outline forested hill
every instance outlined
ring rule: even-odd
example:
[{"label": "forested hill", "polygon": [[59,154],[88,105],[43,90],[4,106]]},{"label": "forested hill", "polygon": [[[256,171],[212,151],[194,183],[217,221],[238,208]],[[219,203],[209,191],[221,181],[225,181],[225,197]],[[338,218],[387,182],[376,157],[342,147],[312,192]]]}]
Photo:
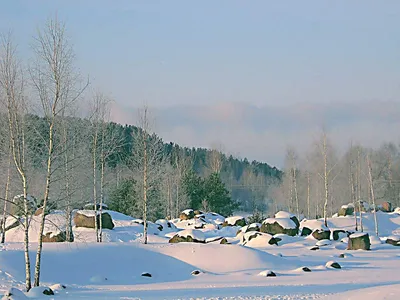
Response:
[{"label": "forested hill", "polygon": [[[168,166],[169,177],[173,178],[177,170],[192,171],[203,179],[213,173],[218,173],[232,199],[239,204],[239,209],[251,212],[257,209],[265,211],[268,205],[270,187],[281,180],[282,172],[266,163],[255,161],[250,162],[246,159],[241,159],[226,155],[216,150],[182,147],[174,143],[165,143],[154,134],[151,139],[157,139],[162,146],[163,160]],[[122,125],[113,122],[104,124],[104,140],[109,142],[107,147],[113,150],[106,157],[108,172],[114,174],[116,169],[123,170],[130,162],[135,153],[135,134],[140,131],[137,127],[130,125]],[[44,142],[46,134],[45,119],[30,114],[28,123],[27,138],[28,148],[35,153],[30,154],[36,166],[42,165],[46,155]],[[66,118],[63,122],[69,123],[68,128],[71,141],[78,146],[87,157],[87,163],[91,160],[92,147],[91,142],[94,130],[94,125],[92,121],[86,119],[72,118]],[[89,162],[86,170],[91,170]],[[118,171],[119,176],[124,171]],[[112,190],[112,183],[108,188]]]}]

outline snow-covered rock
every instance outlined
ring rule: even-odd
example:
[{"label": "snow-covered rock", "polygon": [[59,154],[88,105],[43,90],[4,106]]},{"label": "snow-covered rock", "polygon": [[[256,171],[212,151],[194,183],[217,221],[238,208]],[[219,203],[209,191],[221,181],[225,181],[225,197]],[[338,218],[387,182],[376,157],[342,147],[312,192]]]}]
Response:
[{"label": "snow-covered rock", "polygon": [[193,219],[195,217],[194,210],[192,209],[187,209],[183,211],[182,211],[179,217],[181,221],[182,220],[186,220]]},{"label": "snow-covered rock", "polygon": [[225,220],[222,226],[224,227],[229,226],[244,226],[246,225],[246,221],[244,217],[240,216],[235,216],[231,217],[225,218]]},{"label": "snow-covered rock", "polygon": [[370,244],[371,246],[369,235],[368,233],[354,233],[349,236],[348,244],[347,249],[350,250],[360,250],[358,249],[365,250],[370,250]]},{"label": "snow-covered rock", "polygon": [[392,236],[387,237],[386,242],[388,244],[390,244],[394,246],[400,246],[400,236],[396,235],[392,235]]},{"label": "snow-covered rock", "polygon": [[177,231],[177,227],[171,222],[165,219],[160,219],[156,221],[155,224],[162,226],[162,231],[165,232]]},{"label": "snow-covered rock", "polygon": [[341,268],[340,264],[334,261],[329,261],[325,264],[326,268],[333,269],[341,269]]},{"label": "snow-covered rock", "polygon": [[354,206],[351,202],[350,204],[344,205],[343,204],[339,210],[338,215],[339,216],[343,216],[341,217],[353,215],[354,211]]},{"label": "snow-covered rock", "polygon": [[28,297],[31,298],[42,298],[46,296],[50,296],[54,295],[54,293],[52,289],[48,287],[40,286],[36,287],[32,287],[27,294]]},{"label": "snow-covered rock", "polygon": [[298,232],[298,229],[296,224],[289,218],[267,218],[267,219],[263,221],[260,231],[266,233],[271,234],[273,235],[283,233],[281,234],[286,234],[291,236],[295,236]]},{"label": "snow-covered rock", "polygon": [[186,229],[175,234],[169,241],[169,243],[191,242],[198,243],[205,243],[206,239],[204,234],[202,231],[194,229]]},{"label": "snow-covered rock", "polygon": [[269,270],[264,270],[266,271],[263,271],[258,274],[259,276],[268,277],[276,277],[276,275],[273,271]]},{"label": "snow-covered rock", "polygon": [[248,232],[243,235],[241,242],[241,244],[250,247],[266,247],[270,245],[278,245],[278,243],[276,239],[271,235],[266,233],[258,232],[252,231],[254,232]]},{"label": "snow-covered rock", "polygon": [[280,219],[291,219],[296,225],[298,228],[300,225],[300,223],[296,215],[293,214],[285,211],[280,211],[276,213],[274,217]]}]

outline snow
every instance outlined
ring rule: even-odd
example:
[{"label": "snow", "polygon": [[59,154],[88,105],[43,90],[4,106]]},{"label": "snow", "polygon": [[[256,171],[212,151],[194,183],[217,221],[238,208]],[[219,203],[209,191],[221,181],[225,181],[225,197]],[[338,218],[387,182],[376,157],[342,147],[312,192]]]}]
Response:
[{"label": "snow", "polygon": [[280,211],[275,214],[275,218],[291,218],[295,216],[295,215],[285,211]]},{"label": "snow", "polygon": [[181,231],[176,234],[179,235],[177,236],[186,238],[190,236],[191,237],[199,241],[205,241],[205,239],[206,239],[204,234],[202,231],[194,229],[187,229],[182,231]]},{"label": "snow", "polygon": [[283,228],[286,229],[296,229],[296,225],[291,219],[287,218],[267,218],[267,219],[263,221],[263,223],[270,224],[272,224],[276,222]]},{"label": "snow", "polygon": [[360,233],[354,233],[349,236],[351,238],[357,238],[362,237],[367,235],[369,233],[362,232]]},{"label": "snow", "polygon": [[[370,251],[353,252],[350,256],[346,250],[346,244],[334,240],[316,252],[308,250],[315,245],[315,240],[299,236],[275,235],[282,239],[277,247],[266,242],[272,236],[262,233],[244,246],[241,240],[248,234],[235,235],[240,228],[236,226],[220,228],[209,217],[204,229],[188,229],[176,232],[160,231],[157,224],[149,222],[149,245],[141,244],[143,229],[141,221],[110,210],[115,226],[114,230],[104,230],[104,243],[94,243],[94,229],[73,227],[76,243],[47,243],[43,244],[42,285],[51,287],[56,294],[47,299],[192,299],[366,299],[397,299],[400,285],[396,279],[400,265],[399,247],[379,243],[389,237],[400,239],[400,216],[395,213],[377,212],[380,239],[374,235],[373,213],[363,213],[364,233],[357,233],[352,236],[369,233],[372,246]],[[19,227],[6,232],[7,243],[0,246],[0,296],[11,287],[24,290],[23,230]],[[231,245],[221,245],[217,242],[208,244],[188,243],[168,244],[168,238],[176,234],[197,236],[211,241],[219,237],[226,237]],[[354,232],[354,218],[328,218],[329,228]],[[62,212],[47,216],[62,228],[65,218]],[[32,266],[35,261],[36,237],[32,235],[30,249]],[[328,266],[336,259],[343,269],[334,270]],[[313,229],[321,225],[322,220],[302,221],[312,224]],[[35,233],[37,226],[34,216],[30,233]],[[269,271],[276,273],[277,277],[265,278]],[[141,277],[142,272],[149,272],[153,277]],[[300,269],[305,265],[313,272],[305,272]],[[193,270],[200,270],[201,276],[192,275]],[[21,292],[18,299],[26,299],[25,294]],[[340,253],[344,253],[344,258],[339,258]],[[156,223],[167,224],[165,220]],[[182,223],[176,220],[173,224]]]},{"label": "snow", "polygon": [[83,215],[87,217],[94,217],[96,214],[97,213],[93,210],[78,210],[76,213]]}]

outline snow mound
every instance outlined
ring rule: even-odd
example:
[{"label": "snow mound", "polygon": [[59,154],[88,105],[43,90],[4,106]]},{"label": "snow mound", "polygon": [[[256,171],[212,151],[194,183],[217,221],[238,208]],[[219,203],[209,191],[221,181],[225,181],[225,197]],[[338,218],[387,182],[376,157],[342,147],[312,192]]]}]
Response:
[{"label": "snow mound", "polygon": [[207,272],[219,274],[233,272],[242,272],[248,270],[272,269],[275,270],[288,270],[297,267],[297,263],[281,257],[277,257],[266,252],[251,248],[238,245],[200,244],[178,243],[180,244],[171,244],[167,247],[160,248],[160,252],[180,260]]},{"label": "snow mound", "polygon": [[54,293],[49,287],[41,286],[37,286],[39,287],[35,287],[31,288],[27,294],[28,297],[31,298],[42,298],[46,296],[53,295],[54,295]]},{"label": "snow mound", "polygon": [[4,294],[2,298],[2,300],[19,300],[28,299],[28,297],[20,290],[16,288],[12,287],[11,288],[7,290]]}]

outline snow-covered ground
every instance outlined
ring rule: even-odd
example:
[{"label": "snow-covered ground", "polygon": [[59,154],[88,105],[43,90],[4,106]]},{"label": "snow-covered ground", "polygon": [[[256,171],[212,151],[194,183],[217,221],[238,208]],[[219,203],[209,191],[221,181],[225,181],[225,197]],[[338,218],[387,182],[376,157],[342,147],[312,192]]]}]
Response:
[{"label": "snow-covered ground", "polygon": [[[104,229],[105,243],[94,243],[94,229],[74,227],[75,243],[44,243],[41,277],[43,286],[65,285],[66,289],[54,287],[56,296],[41,296],[45,299],[207,299],[399,299],[400,285],[400,247],[384,243],[386,237],[400,235],[400,214],[378,212],[381,240],[372,237],[374,230],[373,214],[364,214],[363,220],[364,230],[371,235],[371,251],[347,251],[345,241],[319,242],[312,237],[277,235],[278,245],[269,245],[270,236],[260,235],[243,246],[243,237],[249,238],[251,232],[243,233],[238,226],[222,227],[223,217],[204,213],[201,218],[183,221],[175,220],[169,224],[164,220],[149,225],[149,245],[143,245],[141,241],[143,225],[136,219],[110,211],[115,227],[111,230]],[[0,296],[12,286],[23,290],[24,270],[22,231],[17,227],[7,231],[8,242],[0,248]],[[354,231],[354,217],[329,218],[327,228]],[[180,230],[180,236],[186,237],[191,234],[210,243],[167,243]],[[49,225],[47,231],[63,230],[61,213],[50,217],[55,228]],[[34,224],[32,228],[31,258],[33,263],[36,247],[34,236],[37,230]],[[221,244],[217,237],[225,237],[230,244]],[[36,290],[26,295],[34,298],[41,294]],[[334,262],[340,263],[341,269],[329,267]],[[318,243],[320,250],[309,250]],[[303,272],[303,267],[309,268],[312,272]],[[276,277],[266,276],[274,272]],[[151,277],[141,275],[148,272]],[[344,258],[339,256],[345,253]]]}]

